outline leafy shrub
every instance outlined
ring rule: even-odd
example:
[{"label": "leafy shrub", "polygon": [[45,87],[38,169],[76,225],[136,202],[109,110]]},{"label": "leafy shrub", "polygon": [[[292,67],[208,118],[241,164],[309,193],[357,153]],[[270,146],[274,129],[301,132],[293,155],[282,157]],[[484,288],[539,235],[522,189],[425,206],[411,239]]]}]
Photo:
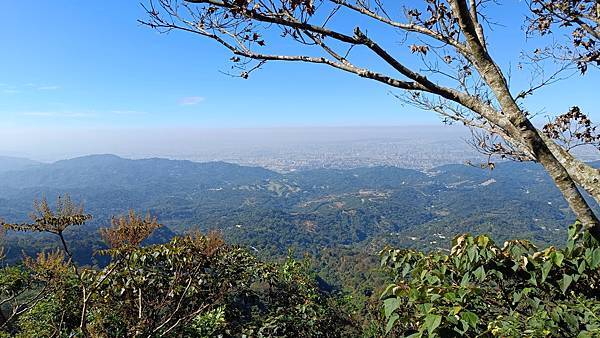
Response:
[{"label": "leafy shrub", "polygon": [[449,255],[440,252],[426,253],[410,250],[386,249],[382,251],[382,264],[395,276],[395,282],[387,287],[382,295],[387,332],[411,337],[432,336],[448,337],[457,336],[528,336],[532,337],[565,336],[591,337],[600,335],[600,245],[577,223],[569,228],[567,246],[563,249],[551,247],[539,252],[529,241],[517,240],[507,242],[500,248],[487,236],[462,235],[455,238]]},{"label": "leafy shrub", "polygon": [[221,306],[213,310],[199,315],[194,318],[190,324],[185,330],[188,336],[193,337],[213,337],[217,335],[217,332],[221,331],[226,324],[225,313],[225,307]]},{"label": "leafy shrub", "polygon": [[[0,322],[4,333],[22,337],[71,336],[116,337],[127,336],[179,336],[202,337],[225,336],[255,336],[284,337],[292,335],[302,337],[339,336],[350,322],[341,309],[335,307],[329,296],[321,292],[315,279],[308,271],[308,261],[297,261],[291,258],[281,263],[265,263],[257,259],[244,248],[226,245],[217,235],[176,237],[169,243],[138,248],[126,247],[108,250],[112,257],[111,263],[103,269],[79,269],[80,280],[60,254],[41,254],[38,259],[22,266],[0,268],[0,290],[4,301],[10,302],[15,294],[14,317]],[[83,329],[79,325],[84,307],[86,316]],[[52,268],[63,273],[54,275]],[[26,282],[29,277],[34,283]]]},{"label": "leafy shrub", "polygon": [[212,233],[205,236],[199,234],[176,237],[166,244],[142,246],[143,241],[162,225],[148,214],[144,218],[131,211],[126,215],[112,218],[111,227],[101,230],[102,237],[111,248],[98,252],[110,258],[110,262],[102,269],[84,268],[77,265],[63,233],[67,229],[85,224],[91,218],[66,195],[57,199],[56,210],[52,210],[45,199],[35,203],[31,222],[15,224],[0,222],[5,229],[13,231],[43,232],[55,235],[63,246],[61,251],[41,253],[35,258],[25,257],[21,266],[0,268],[0,336],[136,337],[175,336],[258,336],[281,337],[293,335],[301,337],[338,336],[347,328],[352,329],[351,322],[330,296],[321,291],[315,277],[309,271],[308,260],[299,262],[290,257],[282,264],[261,262],[244,247],[226,245],[219,235]]}]

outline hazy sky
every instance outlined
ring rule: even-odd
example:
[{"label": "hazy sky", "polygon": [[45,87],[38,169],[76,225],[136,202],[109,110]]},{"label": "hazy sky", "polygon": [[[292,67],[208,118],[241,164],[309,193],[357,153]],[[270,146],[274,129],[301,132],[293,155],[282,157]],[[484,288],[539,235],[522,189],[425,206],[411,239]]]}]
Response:
[{"label": "hazy sky", "polygon": [[[60,133],[78,130],[158,127],[215,128],[234,127],[392,125],[432,124],[438,121],[436,115],[401,105],[385,86],[318,65],[270,63],[246,80],[229,77],[218,71],[228,71],[230,54],[213,42],[185,33],[160,34],[138,24],[135,20],[146,17],[138,1],[110,0],[100,1],[38,0],[34,1],[4,1],[0,7],[0,132],[11,131],[18,139],[5,142],[20,142],[19,138],[31,137],[28,142],[45,142],[44,136],[60,126]],[[578,76],[541,92],[526,103],[531,111],[564,112],[571,105],[578,104],[596,120],[600,120],[599,103],[597,96],[600,72],[593,70],[584,78]],[[493,46],[492,53],[505,66],[514,61],[522,49],[534,49],[535,45],[527,45],[521,30],[524,3],[519,1],[503,1],[505,5],[492,7],[493,18],[505,25],[494,27],[489,40]],[[397,45],[400,37],[374,31],[385,45],[402,56],[408,56],[407,47]],[[525,79],[515,70],[513,83],[526,87]],[[341,26],[351,26],[353,22],[337,22]],[[81,136],[80,142],[86,142],[85,135]],[[569,90],[576,84],[577,90]]]},{"label": "hazy sky", "polygon": [[[8,129],[2,133],[3,144],[0,145],[0,156],[5,155],[29,158],[48,162],[91,154],[109,153],[131,158],[163,157],[170,158],[200,160],[223,160],[233,158],[250,158],[261,152],[268,154],[284,154],[297,155],[302,152],[312,153],[322,151],[334,151],[341,145],[350,146],[354,143],[377,140],[382,144],[389,142],[400,142],[408,144],[419,142],[425,145],[441,141],[461,149],[468,147],[464,140],[470,135],[464,128],[437,125],[427,126],[416,126],[390,127],[307,127],[253,128],[194,128],[172,127],[118,128],[24,128]],[[431,153],[437,152],[434,148]]]}]

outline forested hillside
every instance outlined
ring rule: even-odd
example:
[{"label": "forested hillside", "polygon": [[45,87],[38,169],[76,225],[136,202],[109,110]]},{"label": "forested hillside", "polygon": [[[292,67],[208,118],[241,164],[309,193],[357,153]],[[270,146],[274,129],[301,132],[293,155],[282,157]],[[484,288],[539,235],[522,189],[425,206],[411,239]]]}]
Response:
[{"label": "forested hillside", "polygon": [[[389,167],[376,167],[347,170],[312,170],[281,174],[260,168],[246,167],[221,162],[205,163],[159,159],[130,160],[111,155],[97,155],[12,170],[7,166],[0,168],[0,218],[16,222],[25,221],[33,200],[45,196],[52,201],[58,195],[68,193],[77,201],[82,201],[94,218],[87,231],[67,234],[75,243],[76,258],[83,263],[95,263],[98,258],[91,259],[93,248],[103,247],[94,230],[107,224],[111,215],[122,214],[129,209],[148,210],[166,225],[155,240],[166,240],[174,234],[197,230],[220,230],[228,241],[248,245],[265,255],[283,254],[294,247],[298,253],[307,252],[317,254],[325,247],[347,247],[373,253],[386,244],[418,248],[447,248],[448,239],[462,232],[487,233],[499,241],[511,238],[528,238],[539,244],[560,243],[564,240],[565,226],[574,220],[559,192],[541,168],[535,165],[509,162],[498,164],[493,171],[462,165],[447,165],[425,172]],[[20,259],[22,249],[31,254],[38,249],[55,245],[43,235],[26,235],[9,233],[6,242],[8,261]]]}]

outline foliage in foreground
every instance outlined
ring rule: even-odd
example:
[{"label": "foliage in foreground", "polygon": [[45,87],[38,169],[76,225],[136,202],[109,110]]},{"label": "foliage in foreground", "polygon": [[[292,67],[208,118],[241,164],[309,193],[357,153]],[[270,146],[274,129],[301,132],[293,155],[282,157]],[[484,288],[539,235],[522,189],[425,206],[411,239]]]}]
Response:
[{"label": "foliage in foreground", "polygon": [[454,336],[545,337],[570,336],[587,337],[600,336],[600,244],[586,232],[582,232],[580,223],[569,227],[569,237],[565,249],[550,247],[540,252],[528,241],[518,240],[506,242],[503,247],[498,247],[489,237],[464,235],[454,239],[451,254],[427,253],[410,250],[385,249],[382,253],[382,264],[392,271],[396,281],[387,287],[382,296],[384,313],[387,321],[386,330],[394,334],[414,337],[429,336],[450,337]]},{"label": "foliage in foreground", "polygon": [[82,214],[82,209],[75,208],[68,197],[58,201],[56,211],[51,210],[46,202],[37,203],[31,224],[3,224],[9,230],[50,232],[58,236],[64,245],[62,251],[41,253],[35,258],[24,258],[22,265],[0,268],[0,336],[35,337],[142,337],[177,337],[250,336],[283,337],[293,335],[303,337],[342,335],[341,330],[352,330],[349,319],[332,298],[320,290],[315,278],[309,273],[308,262],[289,259],[281,263],[266,263],[259,260],[246,249],[225,244],[218,235],[190,235],[176,238],[165,244],[140,247],[142,240],[160,225],[151,216],[141,217],[132,212],[128,215],[113,219],[112,226],[102,231],[103,238],[111,248],[98,253],[110,256],[110,263],[102,269],[82,268],[73,263],[69,248],[62,235],[66,228],[82,224],[85,220],[77,215]]},{"label": "foliage in foreground", "polygon": [[[600,244],[577,224],[570,227],[568,240],[564,249],[550,247],[540,252],[531,242],[520,240],[510,241],[499,247],[487,236],[462,235],[455,239],[450,253],[392,249],[383,249],[381,264],[395,279],[385,290],[380,305],[369,304],[367,296],[338,298],[324,292],[312,273],[308,260],[298,261],[291,258],[279,263],[262,262],[244,248],[225,244],[219,236],[194,234],[175,238],[165,244],[140,246],[144,239],[160,226],[155,218],[138,216],[135,212],[113,219],[112,226],[100,232],[109,249],[97,253],[109,257],[110,262],[103,268],[86,268],[76,265],[63,234],[64,229],[85,223],[90,217],[67,198],[58,201],[56,211],[50,209],[46,202],[36,203],[31,223],[3,224],[7,230],[48,232],[57,236],[64,247],[61,251],[42,252],[35,258],[25,257],[20,265],[0,267],[0,336],[33,337],[202,337],[225,336],[271,337],[422,336],[540,337],[561,336],[591,337],[600,335]],[[362,309],[355,303],[360,300],[364,303]],[[348,313],[361,314],[361,319]]]},{"label": "foliage in foreground", "polygon": [[[245,249],[226,245],[218,237],[198,235],[173,239],[170,243],[129,250],[110,250],[114,260],[102,270],[89,269],[80,271],[84,285],[80,285],[77,277],[60,254],[40,255],[38,259],[20,267],[6,267],[0,273],[3,301],[16,295],[20,299],[6,302],[17,309],[26,307],[26,311],[14,317],[18,320],[4,322],[2,328],[5,333],[24,337],[48,337],[60,332],[61,336],[86,335],[95,337],[152,336],[182,336],[197,337],[250,335],[255,336],[283,337],[291,334],[310,337],[337,333],[345,324],[345,319],[335,311],[335,306],[328,297],[320,292],[313,278],[308,274],[305,263],[290,259],[280,264],[260,262]],[[84,308],[86,317],[84,327],[80,326],[80,317]],[[87,296],[81,292],[86,289]]]}]

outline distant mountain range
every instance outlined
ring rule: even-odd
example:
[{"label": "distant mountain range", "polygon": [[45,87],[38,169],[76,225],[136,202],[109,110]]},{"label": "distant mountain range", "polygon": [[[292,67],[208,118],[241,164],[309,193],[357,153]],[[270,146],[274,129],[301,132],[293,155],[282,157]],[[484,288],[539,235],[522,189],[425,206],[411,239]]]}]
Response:
[{"label": "distant mountain range", "polygon": [[35,161],[23,158],[14,157],[0,156],[0,173],[13,170],[21,170],[41,165],[42,163]]},{"label": "distant mountain range", "polygon": [[[346,170],[322,169],[281,174],[263,168],[242,166],[221,162],[201,163],[161,159],[130,160],[111,155],[94,155],[46,164],[15,158],[0,158],[0,217],[8,221],[25,221],[34,198],[45,196],[51,201],[59,194],[69,193],[75,200],[85,202],[86,210],[95,216],[95,220],[83,231],[73,231],[68,236],[78,244],[77,256],[82,262],[95,263],[90,252],[102,246],[94,230],[108,224],[110,216],[125,212],[129,209],[149,210],[167,226],[155,240],[193,229],[204,231],[217,228],[231,241],[249,245],[264,253],[281,253],[294,246],[302,251],[316,252],[327,246],[356,246],[378,248],[385,244],[434,248],[447,246],[451,237],[461,232],[490,233],[498,240],[517,237],[529,238],[540,244],[557,243],[563,240],[566,227],[574,218],[561,196],[541,167],[531,163],[501,163],[492,171],[461,165],[446,165],[424,172],[393,167],[377,167]],[[55,245],[51,237],[9,234],[10,241],[5,241],[10,259],[17,259],[22,249],[30,253]]]},{"label": "distant mountain range", "polygon": [[237,165],[221,162],[198,163],[189,161],[176,161],[156,158],[137,160],[129,160],[113,155],[92,155],[68,160],[64,160],[49,164],[25,165],[26,161],[18,171],[17,165],[13,165],[13,169],[3,169],[0,162],[0,184],[15,188],[24,188],[39,187],[69,189],[74,188],[89,188],[110,187],[127,190],[139,188],[146,185],[160,186],[168,190],[182,185],[204,187],[220,186],[224,184],[241,184],[269,178],[276,174],[268,170],[260,168],[242,167]]}]

